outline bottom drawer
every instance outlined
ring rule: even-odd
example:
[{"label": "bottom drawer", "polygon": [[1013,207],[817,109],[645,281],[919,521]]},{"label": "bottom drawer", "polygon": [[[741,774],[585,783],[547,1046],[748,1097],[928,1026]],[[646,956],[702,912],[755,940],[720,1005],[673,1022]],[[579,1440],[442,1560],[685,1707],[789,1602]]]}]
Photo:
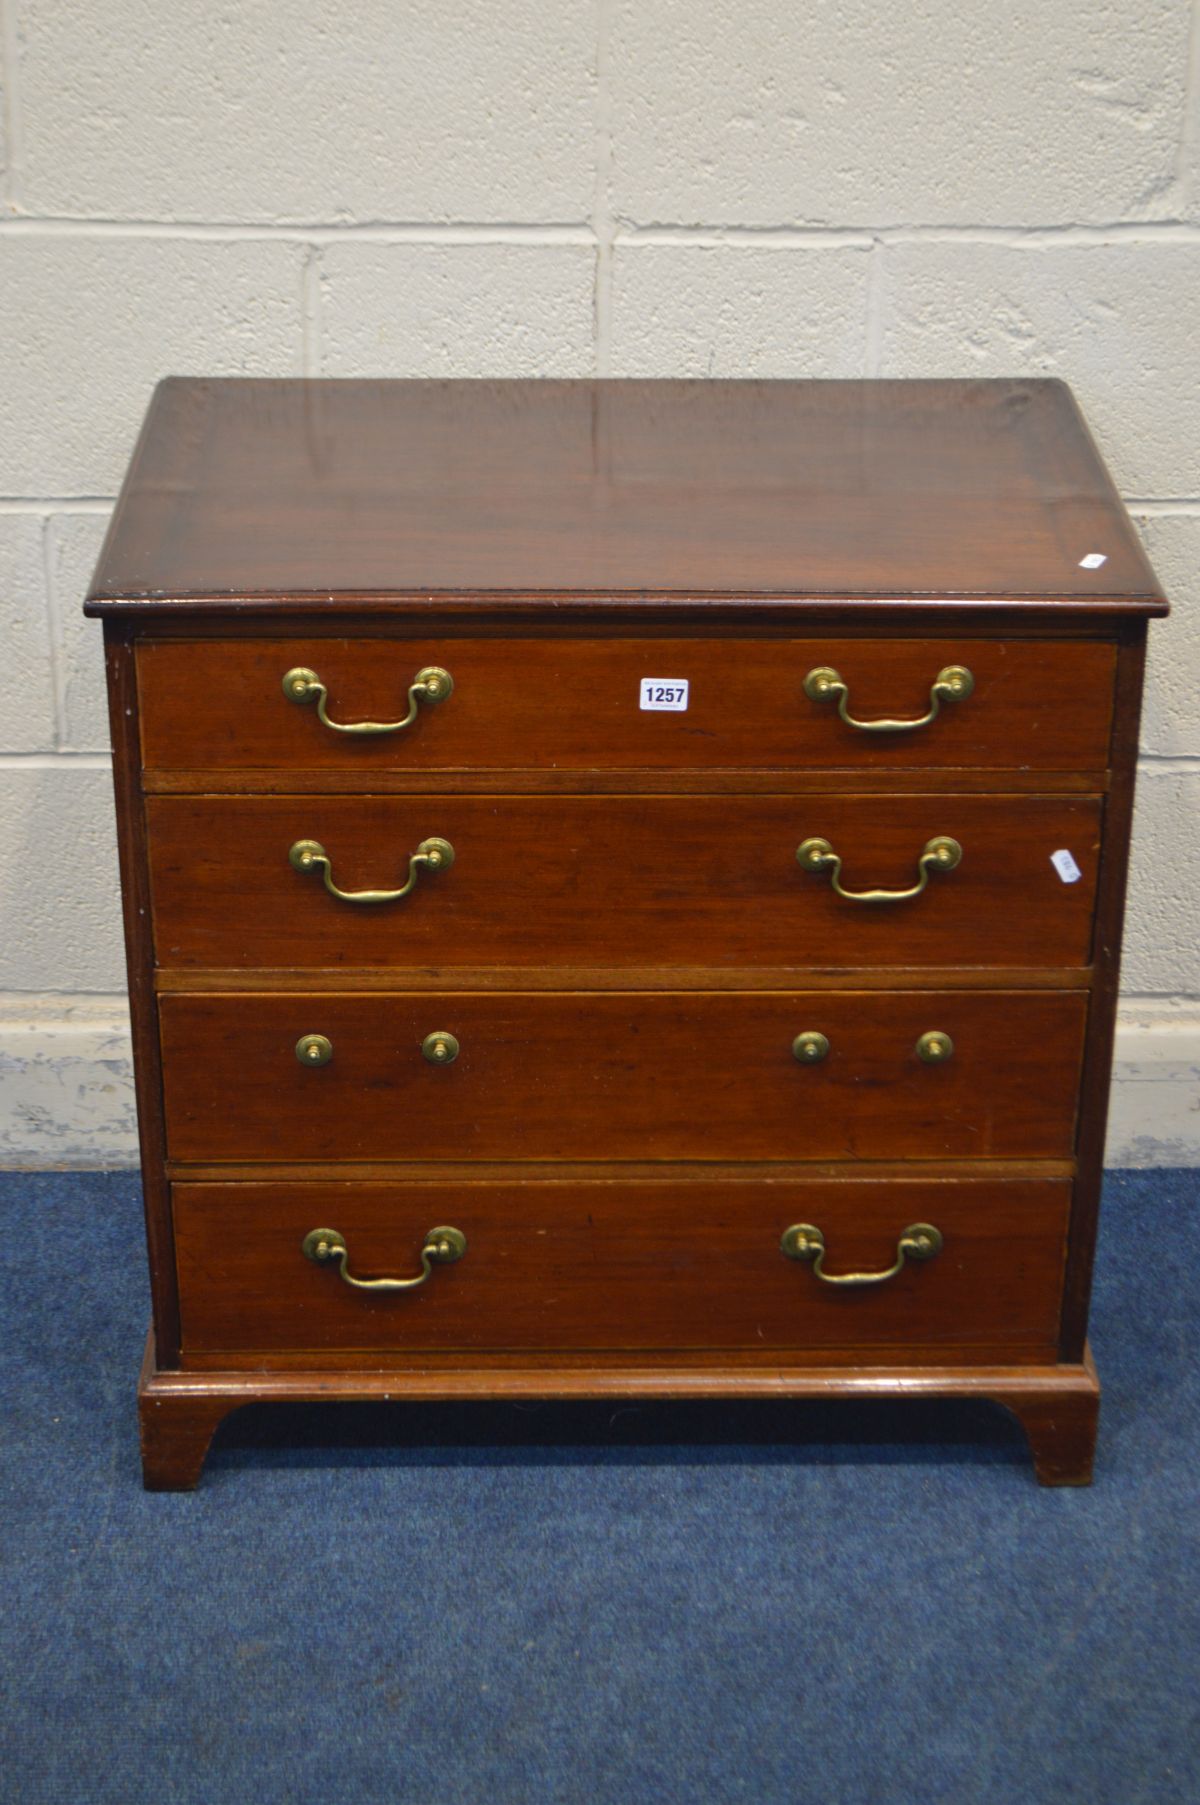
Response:
[{"label": "bottom drawer", "polygon": [[[534,1352],[608,1350],[902,1351],[987,1349],[989,1356],[1055,1357],[1070,1189],[1067,1180],[857,1178],[842,1180],[561,1180],[392,1183],[181,1183],[173,1191],[184,1353],[275,1351]],[[301,1250],[310,1230],[332,1230],[344,1245],[350,1276],[418,1277],[429,1232],[445,1224],[460,1232],[466,1248],[454,1262],[426,1261],[429,1276],[416,1288],[398,1291],[360,1290],[343,1279],[337,1256],[318,1264]],[[904,1258],[894,1275],[873,1283],[839,1286],[828,1279],[855,1273],[885,1274],[898,1260],[898,1243],[910,1224],[932,1224],[942,1241],[933,1258]],[[819,1229],[824,1245],[820,1274],[807,1236],[808,1260],[786,1256],[780,1240],[795,1224]]]}]

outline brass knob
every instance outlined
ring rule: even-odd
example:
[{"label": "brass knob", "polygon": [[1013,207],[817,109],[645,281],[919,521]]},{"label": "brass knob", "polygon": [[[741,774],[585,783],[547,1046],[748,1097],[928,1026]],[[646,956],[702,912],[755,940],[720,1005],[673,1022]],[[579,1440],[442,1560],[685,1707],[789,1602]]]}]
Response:
[{"label": "brass knob", "polygon": [[319,1066],[329,1063],[333,1055],[333,1047],[329,1039],[323,1035],[311,1033],[302,1036],[295,1045],[295,1054],[298,1061],[304,1066]]},{"label": "brass knob", "polygon": [[927,1031],[919,1037],[915,1049],[919,1058],[925,1063],[940,1064],[949,1060],[954,1055],[954,1043],[949,1035],[941,1031]]},{"label": "brass knob", "polygon": [[421,1051],[425,1059],[434,1065],[448,1065],[458,1058],[460,1049],[458,1040],[450,1033],[443,1031],[434,1031],[423,1039]]},{"label": "brass knob", "polygon": [[796,1036],[792,1044],[792,1051],[795,1058],[803,1064],[814,1064],[823,1061],[829,1053],[830,1043],[825,1035],[817,1031],[805,1031]]}]

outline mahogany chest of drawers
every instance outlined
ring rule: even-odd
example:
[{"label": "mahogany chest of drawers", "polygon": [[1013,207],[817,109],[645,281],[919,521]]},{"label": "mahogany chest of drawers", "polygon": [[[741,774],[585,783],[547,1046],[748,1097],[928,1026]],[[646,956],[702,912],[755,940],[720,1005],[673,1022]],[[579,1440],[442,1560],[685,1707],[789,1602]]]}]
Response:
[{"label": "mahogany chest of drawers", "polygon": [[1167,606],[1067,389],[1053,382],[346,382],[171,379],[157,389],[85,606],[105,627],[154,1320],[139,1395],[147,1485],[193,1486],[218,1420],[243,1402],[327,1398],[974,1395],[1005,1403],[1025,1425],[1041,1480],[1081,1484],[1090,1475],[1099,1397],[1085,1330],[1102,1162],[1146,620]]}]

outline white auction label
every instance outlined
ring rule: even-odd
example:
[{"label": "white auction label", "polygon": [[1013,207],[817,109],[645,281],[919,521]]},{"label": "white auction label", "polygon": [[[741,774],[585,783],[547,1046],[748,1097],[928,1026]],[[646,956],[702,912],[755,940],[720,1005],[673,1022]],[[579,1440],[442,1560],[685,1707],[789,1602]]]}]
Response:
[{"label": "white auction label", "polygon": [[643,679],[640,684],[639,705],[642,711],[684,711],[688,708],[689,680]]},{"label": "white auction label", "polygon": [[1076,882],[1082,877],[1082,871],[1070,851],[1061,848],[1050,855],[1051,862],[1060,878],[1066,885]]}]

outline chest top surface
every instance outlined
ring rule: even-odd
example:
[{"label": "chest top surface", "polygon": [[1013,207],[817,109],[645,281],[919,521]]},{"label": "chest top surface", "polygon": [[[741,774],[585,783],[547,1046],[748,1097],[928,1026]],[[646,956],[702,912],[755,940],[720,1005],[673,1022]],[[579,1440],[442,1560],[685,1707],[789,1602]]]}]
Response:
[{"label": "chest top surface", "polygon": [[1068,388],[1055,381],[393,381],[170,378],[157,387],[88,596],[88,612],[104,614],[186,601],[310,607],[493,596],[521,597],[550,609],[559,598],[775,598],[839,603],[958,599],[978,607],[1017,601],[1161,613],[1161,591]]}]

